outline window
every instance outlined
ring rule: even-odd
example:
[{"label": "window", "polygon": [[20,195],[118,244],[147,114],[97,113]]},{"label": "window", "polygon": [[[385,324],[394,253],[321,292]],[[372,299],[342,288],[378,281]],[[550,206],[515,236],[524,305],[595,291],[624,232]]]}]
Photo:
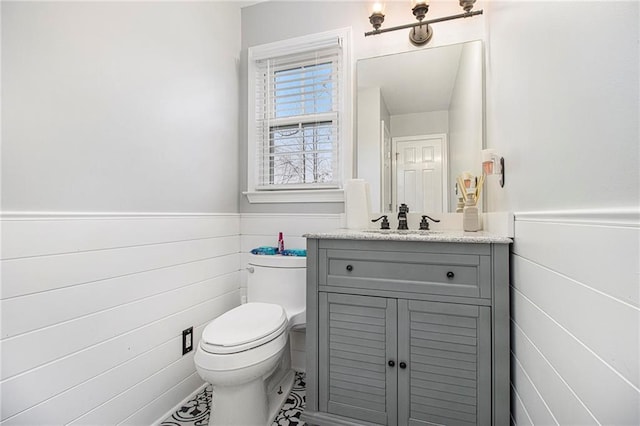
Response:
[{"label": "window", "polygon": [[250,202],[273,202],[279,198],[286,202],[333,201],[342,201],[341,187],[346,161],[350,162],[350,144],[346,140],[351,121],[345,107],[348,90],[347,30],[342,30],[249,48],[249,149],[248,153],[249,187],[248,195]]}]

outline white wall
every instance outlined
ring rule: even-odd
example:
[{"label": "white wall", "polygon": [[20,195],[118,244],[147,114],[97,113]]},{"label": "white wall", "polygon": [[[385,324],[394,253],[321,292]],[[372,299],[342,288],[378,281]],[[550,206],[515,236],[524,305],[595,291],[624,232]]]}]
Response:
[{"label": "white wall", "polygon": [[192,352],[182,357],[182,330],[193,326],[196,345],[207,322],[240,303],[239,218],[237,214],[136,216],[119,214],[97,216],[76,214],[55,216],[51,215],[3,218],[2,296],[0,303],[2,325],[0,347],[2,354],[0,384],[2,424],[148,424],[163,419],[165,414],[204,383],[195,371]]},{"label": "white wall", "polygon": [[512,325],[512,416],[516,424],[571,424],[636,425],[640,423],[640,338],[639,327],[640,321],[638,275],[640,268],[638,213],[631,215],[609,211],[605,214],[593,214],[587,211],[575,211],[562,214],[555,212],[516,213],[516,232],[512,258]]},{"label": "white wall", "polygon": [[500,189],[494,179],[487,187],[489,209],[515,211],[515,242],[512,255],[512,417],[515,424],[640,424],[640,377],[638,373],[640,308],[639,283],[640,204],[638,143],[639,89],[639,4],[635,2],[589,2],[587,7],[577,7],[575,2],[531,2],[491,2],[488,7],[487,114],[487,144],[505,156],[507,171],[505,188]]},{"label": "white wall", "polygon": [[165,414],[204,383],[195,372],[192,353],[182,357],[181,331],[193,325],[196,345],[205,323],[240,302],[240,229],[237,201],[238,101],[239,7],[236,3],[179,2],[2,2],[2,271],[0,293],[1,328],[0,423],[5,424],[148,424],[163,419]]}]

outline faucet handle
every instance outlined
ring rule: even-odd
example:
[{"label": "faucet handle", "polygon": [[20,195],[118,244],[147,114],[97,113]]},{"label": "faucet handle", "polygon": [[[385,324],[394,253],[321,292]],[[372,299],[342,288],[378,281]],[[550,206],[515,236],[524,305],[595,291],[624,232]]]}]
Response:
[{"label": "faucet handle", "polygon": [[422,215],[422,219],[420,223],[419,228],[421,230],[429,230],[429,223],[427,219],[428,219],[434,222],[440,222],[440,220],[431,218],[427,215]]},{"label": "faucet handle", "polygon": [[384,215],[376,219],[371,220],[371,222],[375,222],[374,223],[382,219],[381,226],[380,230],[381,229],[390,229],[390,227],[387,215]]}]

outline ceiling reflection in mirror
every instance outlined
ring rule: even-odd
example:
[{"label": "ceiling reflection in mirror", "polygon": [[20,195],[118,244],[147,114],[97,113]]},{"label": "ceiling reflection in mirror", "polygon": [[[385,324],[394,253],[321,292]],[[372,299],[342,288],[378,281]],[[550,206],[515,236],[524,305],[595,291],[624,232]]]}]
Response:
[{"label": "ceiling reflection in mirror", "polygon": [[411,212],[436,213],[456,211],[458,200],[455,188],[456,177],[465,172],[479,175],[484,131],[484,100],[483,48],[481,40],[471,42],[364,59],[357,62],[357,176],[370,182],[372,211],[394,212],[401,203],[408,204]]}]

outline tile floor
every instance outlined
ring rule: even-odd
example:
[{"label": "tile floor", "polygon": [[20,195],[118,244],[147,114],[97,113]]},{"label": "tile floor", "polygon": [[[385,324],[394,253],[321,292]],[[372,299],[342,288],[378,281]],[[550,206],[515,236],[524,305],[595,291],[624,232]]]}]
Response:
[{"label": "tile floor", "polygon": [[[211,407],[212,397],[212,389],[210,384],[171,416],[162,422],[160,426],[207,426]],[[273,426],[304,425],[305,423],[300,420],[300,416],[304,409],[305,405],[305,378],[304,373],[297,373],[292,390],[281,410],[274,421]]]}]

